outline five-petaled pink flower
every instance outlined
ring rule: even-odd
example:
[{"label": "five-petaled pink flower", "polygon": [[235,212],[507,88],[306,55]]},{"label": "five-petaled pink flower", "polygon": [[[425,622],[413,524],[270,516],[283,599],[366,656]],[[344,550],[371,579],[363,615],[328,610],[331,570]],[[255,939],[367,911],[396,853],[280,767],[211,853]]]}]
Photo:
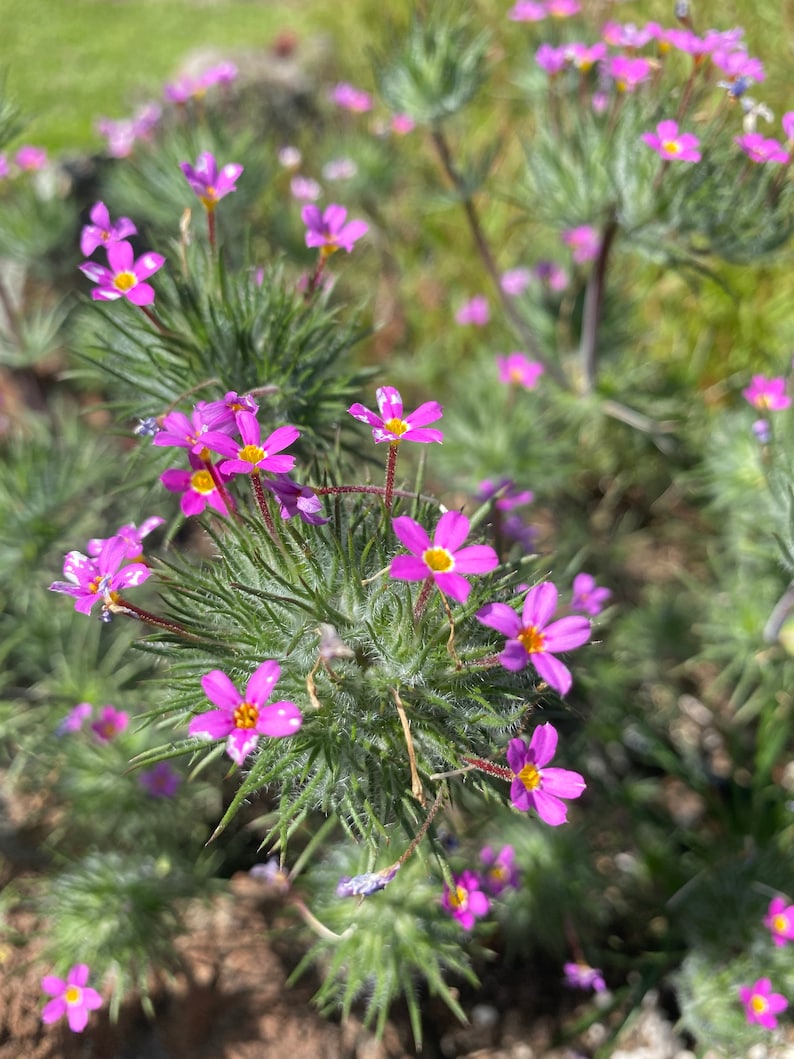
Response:
[{"label": "five-petaled pink flower", "polygon": [[612,595],[611,590],[597,585],[592,575],[582,572],[575,576],[573,582],[573,594],[570,608],[575,611],[581,611],[592,616],[598,615]]},{"label": "five-petaled pink flower", "polygon": [[369,229],[365,221],[357,219],[345,223],[347,212],[346,207],[331,203],[322,212],[318,206],[311,204],[304,206],[301,212],[302,219],[307,228],[305,235],[306,246],[319,248],[323,256],[328,256],[341,248],[350,253],[355,242],[366,234]]},{"label": "five-petaled pink flower", "polygon": [[96,720],[91,723],[90,727],[97,740],[103,743],[111,741],[128,727],[129,715],[124,711],[117,710],[111,705],[105,705],[101,710]]},{"label": "five-petaled pink flower", "polygon": [[96,990],[87,986],[90,971],[87,964],[78,964],[71,968],[65,980],[50,974],[41,979],[41,989],[54,998],[46,1002],[41,1015],[42,1021],[48,1025],[66,1015],[70,1029],[74,1032],[82,1032],[87,1024],[89,1011],[98,1009],[102,1004],[102,998]]},{"label": "five-petaled pink flower", "polygon": [[81,253],[87,257],[91,255],[99,246],[108,246],[124,240],[129,236],[137,234],[137,229],[132,220],[126,217],[120,217],[115,224],[111,222],[109,212],[103,202],[99,201],[92,208],[89,214],[91,223],[83,227],[81,235],[80,246]]},{"label": "five-petaled pink flower", "polygon": [[413,581],[432,579],[442,593],[464,604],[472,588],[462,575],[488,573],[497,567],[499,559],[494,549],[486,545],[477,545],[461,548],[469,530],[469,519],[459,512],[449,511],[442,515],[437,525],[432,544],[425,528],[408,516],[398,516],[392,523],[395,534],[410,551],[411,555],[398,555],[392,561],[389,573],[392,578]]},{"label": "five-petaled pink flower", "polygon": [[678,123],[673,120],[664,120],[656,125],[656,133],[646,132],[641,135],[641,139],[664,159],[692,162],[700,162],[701,156],[698,137],[691,133],[679,133]]},{"label": "five-petaled pink flower", "polygon": [[454,877],[454,885],[452,889],[445,883],[441,904],[443,908],[458,921],[465,930],[472,930],[476,919],[486,915],[490,907],[489,897],[482,891],[480,881],[476,874],[470,871],[464,871],[460,876]]},{"label": "five-petaled pink flower", "polygon": [[508,888],[518,888],[520,884],[520,873],[515,861],[515,853],[513,847],[509,845],[504,845],[497,855],[493,848],[489,846],[483,847],[480,852],[480,859],[485,869],[482,881],[484,887],[491,896],[497,896]]},{"label": "five-petaled pink flower", "polygon": [[733,138],[737,144],[752,161],[761,164],[768,162],[786,164],[789,160],[789,154],[781,144],[774,138],[765,138],[762,133],[752,132]]},{"label": "five-petaled pink flower", "polygon": [[499,382],[509,385],[520,386],[528,390],[533,390],[544,371],[543,364],[530,360],[523,352],[513,352],[505,356],[496,356]]},{"label": "five-petaled pink flower", "polygon": [[190,186],[208,212],[212,212],[223,197],[236,190],[236,182],[243,171],[243,166],[237,163],[228,163],[219,170],[215,158],[211,152],[203,152],[198,156],[195,166],[187,162],[180,163],[180,167]]},{"label": "five-petaled pink flower", "polygon": [[764,978],[756,981],[753,986],[740,986],[739,991],[739,998],[745,1009],[746,1020],[750,1024],[757,1024],[767,1029],[775,1029],[777,1025],[777,1020],[775,1016],[787,1008],[788,1002],[782,994],[773,993],[770,978]]},{"label": "five-petaled pink flower", "polygon": [[124,297],[137,306],[147,306],[155,300],[155,293],[153,287],[145,281],[163,266],[165,257],[153,252],[147,252],[135,261],[132,245],[125,240],[109,245],[107,249],[109,268],[92,261],[85,262],[78,267],[92,281],[98,285],[90,293],[94,300],[114,300]]},{"label": "five-petaled pink flower", "polygon": [[301,435],[294,426],[279,427],[263,441],[259,422],[254,414],[242,410],[235,415],[243,444],[219,431],[210,431],[203,435],[202,440],[208,448],[227,458],[218,465],[223,474],[250,474],[257,470],[262,470],[277,474],[292,471],[296,458],[291,455],[278,455]]},{"label": "five-petaled pink flower", "polygon": [[764,412],[782,410],[791,406],[791,398],[785,394],[786,380],[782,377],[768,378],[759,374],[752,377],[751,384],[741,392],[743,396],[754,408]]},{"label": "five-petaled pink flower", "polygon": [[[219,492],[214,478],[206,462],[190,451],[188,458],[192,471],[176,468],[167,470],[160,475],[160,482],[171,492],[183,494],[180,501],[181,512],[187,517],[202,514],[208,505],[213,509],[224,516],[229,514],[226,503]],[[227,477],[218,470],[221,479]]]},{"label": "five-petaled pink flower", "polygon": [[540,818],[551,826],[559,826],[567,821],[567,808],[562,799],[576,799],[582,794],[586,786],[584,779],[579,773],[557,767],[547,768],[556,751],[558,739],[557,731],[551,723],[545,723],[534,730],[529,746],[520,738],[511,739],[507,748],[507,761],[513,776],[510,793],[512,804],[522,811],[535,810]]},{"label": "five-petaled pink flower", "polygon": [[497,602],[488,604],[479,610],[476,616],[478,620],[508,637],[506,645],[499,657],[501,664],[509,670],[518,671],[531,662],[541,678],[561,695],[565,695],[570,689],[572,682],[570,671],[555,657],[555,653],[576,648],[587,642],[591,631],[588,619],[580,616],[565,617],[548,624],[557,604],[558,594],[556,586],[550,582],[542,582],[527,592],[521,616],[507,604]]},{"label": "five-petaled pink flower", "polygon": [[423,403],[414,412],[404,415],[401,395],[396,388],[389,386],[377,388],[376,393],[379,415],[359,403],[355,403],[348,410],[350,415],[372,427],[372,435],[376,443],[388,442],[395,445],[404,440],[422,443],[442,442],[443,433],[436,429],[427,429],[427,424],[434,422],[443,416],[443,408],[439,403],[434,401]]},{"label": "five-petaled pink flower", "polygon": [[205,694],[219,709],[194,717],[189,724],[189,734],[213,740],[227,738],[226,753],[239,766],[257,745],[260,735],[281,738],[295,734],[302,726],[302,713],[292,701],[267,702],[280,675],[280,666],[274,660],[266,660],[254,671],[247,684],[245,695],[241,696],[228,676],[220,670],[214,670],[204,676],[201,681]]},{"label": "five-petaled pink flower", "polygon": [[134,563],[119,569],[125,558],[126,544],[122,538],[113,537],[106,540],[99,555],[93,559],[77,551],[71,551],[65,556],[63,571],[66,581],[55,581],[49,586],[49,590],[64,593],[75,597],[75,610],[88,615],[99,598],[106,603],[113,602],[120,589],[140,585],[152,574],[150,568],[143,563]]},{"label": "five-petaled pink flower", "polygon": [[776,946],[784,946],[787,941],[794,940],[794,905],[787,905],[785,899],[777,895],[770,903],[767,914],[762,922],[771,932],[773,941]]}]

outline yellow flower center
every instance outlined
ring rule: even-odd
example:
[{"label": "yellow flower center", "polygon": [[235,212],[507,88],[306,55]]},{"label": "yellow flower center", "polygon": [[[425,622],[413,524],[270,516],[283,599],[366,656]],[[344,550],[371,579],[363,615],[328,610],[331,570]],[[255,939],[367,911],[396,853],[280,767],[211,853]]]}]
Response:
[{"label": "yellow flower center", "polygon": [[206,208],[208,212],[213,212],[218,200],[217,195],[217,190],[213,185],[208,185],[204,195],[200,196],[200,200]]},{"label": "yellow flower center", "polygon": [[681,147],[678,141],[674,140],[668,140],[666,141],[662,141],[662,148],[669,154],[677,154],[681,152]]},{"label": "yellow flower center", "polygon": [[495,882],[505,882],[508,878],[508,873],[506,867],[498,864],[491,867],[488,872],[489,877]]},{"label": "yellow flower center", "polygon": [[755,993],[751,998],[750,1005],[756,1014],[762,1014],[767,1010],[768,1006],[766,998]]},{"label": "yellow flower center", "polygon": [[254,705],[247,702],[243,702],[234,710],[233,719],[236,728],[245,729],[250,729],[255,727],[259,717],[259,709]]},{"label": "yellow flower center", "polygon": [[249,462],[253,465],[257,464],[266,457],[266,453],[264,449],[259,446],[253,445],[247,445],[238,452],[238,458],[243,461]]},{"label": "yellow flower center", "polygon": [[523,645],[528,654],[544,653],[545,649],[545,636],[536,626],[527,626],[520,631],[517,636],[518,641]]},{"label": "yellow flower center", "polygon": [[464,907],[467,903],[468,893],[466,889],[460,886],[457,886],[454,891],[450,892],[449,901],[451,907],[456,909]]},{"label": "yellow flower center", "polygon": [[128,270],[120,272],[113,277],[113,285],[122,292],[126,292],[133,288],[138,282],[137,278],[133,272]]},{"label": "yellow flower center", "polygon": [[772,922],[773,930],[777,933],[782,933],[786,931],[788,927],[788,918],[781,914],[780,914],[773,917]]},{"label": "yellow flower center", "polygon": [[329,242],[322,246],[320,251],[322,258],[327,258],[339,249],[339,245],[333,242]]},{"label": "yellow flower center", "polygon": [[400,436],[409,430],[409,424],[403,420],[396,417],[384,422],[384,428],[397,435]]},{"label": "yellow flower center", "polygon": [[541,774],[537,768],[531,763],[527,763],[517,775],[527,790],[532,791],[538,788],[541,783]]},{"label": "yellow flower center", "polygon": [[424,552],[422,558],[432,572],[444,573],[451,571],[454,567],[454,558],[447,549],[439,547],[431,547]]},{"label": "yellow flower center", "polygon": [[64,994],[64,998],[67,1004],[72,1005],[78,1004],[82,998],[82,990],[78,987],[74,985],[69,985]]},{"label": "yellow flower center", "polygon": [[198,470],[191,475],[191,488],[202,495],[206,495],[212,492],[215,488],[215,484],[209,471],[205,470]]}]

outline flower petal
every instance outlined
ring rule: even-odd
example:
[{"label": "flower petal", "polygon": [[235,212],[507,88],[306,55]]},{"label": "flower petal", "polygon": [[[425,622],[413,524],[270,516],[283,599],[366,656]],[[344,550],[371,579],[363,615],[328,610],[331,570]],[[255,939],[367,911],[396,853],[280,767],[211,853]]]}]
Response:
[{"label": "flower petal", "polygon": [[213,710],[193,718],[190,722],[188,731],[190,735],[212,740],[224,738],[229,734],[230,729],[233,725],[233,721],[229,713],[221,710]]},{"label": "flower petal", "polygon": [[280,676],[280,667],[278,663],[272,660],[266,660],[256,669],[249,679],[246,690],[246,701],[260,707],[264,705],[269,699],[273,689]]},{"label": "flower petal", "polygon": [[544,629],[545,651],[556,653],[573,649],[581,646],[589,640],[591,631],[589,619],[579,616],[569,616],[552,623]]},{"label": "flower petal", "polygon": [[531,656],[532,663],[542,679],[562,696],[566,696],[572,685],[572,675],[565,665],[554,656],[547,653],[536,653]]},{"label": "flower petal", "polygon": [[452,572],[446,573],[437,573],[433,574],[435,582],[438,587],[444,594],[461,603],[465,603],[471,591],[471,585],[459,574]]},{"label": "flower petal", "polygon": [[530,759],[538,769],[542,769],[555,755],[558,739],[558,734],[554,726],[550,723],[545,723],[534,729],[529,747]]},{"label": "flower petal", "polygon": [[398,516],[392,520],[392,527],[395,534],[401,542],[413,555],[420,556],[432,545],[425,529],[419,523],[407,516]]},{"label": "flower petal", "polygon": [[201,684],[207,697],[218,707],[231,713],[244,700],[226,673],[219,670],[213,670],[202,677]]},{"label": "flower petal", "polygon": [[246,729],[236,728],[229,734],[226,745],[226,753],[238,766],[242,766],[246,758],[257,746],[260,734],[254,729]]},{"label": "flower petal", "polygon": [[489,572],[496,568],[499,563],[498,556],[494,549],[487,545],[472,545],[455,552],[455,569],[461,573],[474,573],[481,574]]},{"label": "flower petal", "polygon": [[422,559],[411,555],[400,555],[393,558],[389,571],[389,576],[394,579],[413,581],[423,580],[430,575],[429,569]]},{"label": "flower petal", "polygon": [[58,996],[46,1003],[42,1011],[41,1016],[42,1022],[49,1024],[59,1019],[65,1014],[67,1005],[65,1000],[62,996]]},{"label": "flower petal", "polygon": [[557,607],[558,591],[555,585],[550,582],[542,582],[529,590],[525,599],[522,615],[524,626],[534,626],[539,629],[544,628]]},{"label": "flower petal", "polygon": [[587,785],[582,775],[574,771],[555,767],[542,769],[542,789],[549,794],[568,799],[575,799],[581,796]]},{"label": "flower petal", "polygon": [[295,703],[286,700],[273,703],[261,709],[256,729],[260,733],[276,739],[293,735],[299,730],[302,724],[302,713]]},{"label": "flower petal", "polygon": [[559,826],[567,821],[567,807],[562,800],[546,792],[542,788],[534,791],[534,807],[539,817],[550,826]]},{"label": "flower petal", "polygon": [[433,542],[436,547],[444,548],[454,553],[462,544],[468,534],[470,524],[468,518],[458,511],[447,511],[441,517],[435,530]]},{"label": "flower petal", "polygon": [[494,629],[509,638],[515,637],[522,628],[521,620],[518,614],[505,603],[496,602],[487,604],[478,611],[475,616],[481,623]]}]

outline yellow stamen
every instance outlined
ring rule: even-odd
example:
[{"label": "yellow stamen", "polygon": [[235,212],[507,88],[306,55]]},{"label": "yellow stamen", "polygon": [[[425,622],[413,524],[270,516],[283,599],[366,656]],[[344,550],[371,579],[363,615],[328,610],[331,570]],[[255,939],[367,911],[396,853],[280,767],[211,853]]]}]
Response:
[{"label": "yellow stamen", "polygon": [[131,271],[122,271],[115,275],[113,279],[113,285],[122,292],[126,292],[134,287],[138,281],[136,275]]},{"label": "yellow stamen", "polygon": [[255,727],[259,717],[259,709],[254,705],[247,702],[243,702],[234,710],[233,719],[236,728],[245,729],[250,729]]},{"label": "yellow stamen", "polygon": [[756,1014],[762,1014],[767,1010],[768,1004],[766,998],[754,993],[751,999],[750,1005]]},{"label": "yellow stamen", "polygon": [[674,140],[670,140],[666,141],[662,141],[662,148],[669,154],[678,154],[681,150],[680,144]]},{"label": "yellow stamen", "polygon": [[251,463],[253,465],[257,464],[266,457],[266,451],[259,446],[253,445],[247,445],[238,452],[238,458],[243,461]]},{"label": "yellow stamen", "polygon": [[389,431],[399,436],[400,436],[410,429],[409,424],[403,420],[396,417],[384,422],[384,428]]},{"label": "yellow stamen", "polygon": [[517,636],[518,641],[523,645],[528,654],[544,653],[545,649],[545,636],[536,626],[527,626],[520,631]]},{"label": "yellow stamen", "polygon": [[431,547],[424,552],[422,558],[431,571],[441,573],[445,573],[451,571],[454,567],[454,558],[447,549],[439,547]]},{"label": "yellow stamen", "polygon": [[786,916],[781,914],[773,917],[772,922],[773,930],[777,933],[784,933],[787,929],[789,924]]},{"label": "yellow stamen", "polygon": [[82,992],[80,988],[74,985],[69,985],[64,994],[64,998],[67,1004],[74,1005],[80,1002],[82,997]]},{"label": "yellow stamen", "polygon": [[457,886],[454,891],[450,892],[449,897],[449,903],[451,907],[457,909],[465,906],[467,902],[468,892],[464,887]]},{"label": "yellow stamen", "polygon": [[537,768],[531,763],[527,763],[517,775],[527,790],[532,791],[538,788],[541,784],[541,775]]},{"label": "yellow stamen", "polygon": [[215,484],[210,473],[206,470],[198,470],[191,475],[191,486],[193,490],[201,494],[206,495],[212,492],[215,488]]}]

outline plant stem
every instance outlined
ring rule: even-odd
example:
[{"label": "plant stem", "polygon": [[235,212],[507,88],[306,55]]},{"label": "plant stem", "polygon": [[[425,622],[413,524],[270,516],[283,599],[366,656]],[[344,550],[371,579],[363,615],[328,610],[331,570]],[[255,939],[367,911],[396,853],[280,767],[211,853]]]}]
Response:
[{"label": "plant stem", "polygon": [[386,467],[385,482],[384,501],[387,512],[390,514],[391,510],[395,476],[396,464],[399,442],[392,442],[389,446]]},{"label": "plant stem", "polygon": [[191,639],[199,639],[180,624],[153,614],[131,603],[114,593],[110,601],[105,603],[104,609],[112,613],[122,613],[133,616],[146,623],[175,633],[181,636]]},{"label": "plant stem", "polygon": [[265,525],[273,540],[278,542],[278,539],[272,515],[268,506],[258,469],[254,469],[250,475],[254,495]]},{"label": "plant stem", "polygon": [[596,361],[598,332],[602,311],[608,261],[610,250],[618,230],[617,220],[613,214],[606,223],[602,235],[598,253],[588,279],[585,294],[579,353],[582,376],[583,393],[588,394],[594,391],[596,376]]}]

